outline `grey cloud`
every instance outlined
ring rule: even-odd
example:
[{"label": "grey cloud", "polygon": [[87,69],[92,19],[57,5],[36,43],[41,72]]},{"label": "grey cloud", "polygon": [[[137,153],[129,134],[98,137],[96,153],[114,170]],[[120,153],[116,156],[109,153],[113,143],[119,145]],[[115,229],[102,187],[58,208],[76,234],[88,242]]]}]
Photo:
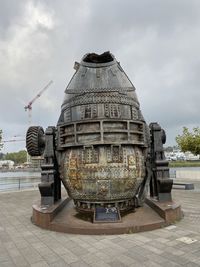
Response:
[{"label": "grey cloud", "polygon": [[1,0],[0,3],[0,34],[6,34],[7,29],[14,23],[16,23],[18,18],[22,15],[24,8],[24,0],[19,0],[21,1],[15,0],[3,1]]},{"label": "grey cloud", "polygon": [[[135,86],[144,116],[148,122],[157,121],[165,128],[168,135],[168,144],[175,144],[175,137],[181,130],[183,125],[191,127],[199,125],[199,108],[200,90],[198,90],[200,61],[198,55],[200,44],[199,30],[200,26],[200,2],[196,0],[171,0],[167,1],[153,0],[126,0],[122,1],[116,0],[102,1],[81,0],[55,1],[51,0],[23,1],[1,1],[0,28],[0,55],[1,67],[0,90],[0,102],[1,122],[1,127],[8,138],[20,132],[24,134],[28,126],[28,117],[23,108],[45,85],[50,80],[55,81],[42,96],[34,103],[32,115],[34,124],[39,124],[45,127],[49,125],[55,125],[59,116],[60,108],[64,95],[64,90],[74,72],[73,67],[74,61],[79,61],[84,54],[90,52],[100,53],[109,50],[115,55]],[[7,145],[5,149],[12,150],[12,146]]]}]

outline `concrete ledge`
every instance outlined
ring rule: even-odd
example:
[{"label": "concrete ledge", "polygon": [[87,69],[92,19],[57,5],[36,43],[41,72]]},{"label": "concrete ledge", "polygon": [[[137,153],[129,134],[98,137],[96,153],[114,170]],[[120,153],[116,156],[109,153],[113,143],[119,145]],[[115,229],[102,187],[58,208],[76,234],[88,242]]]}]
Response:
[{"label": "concrete ledge", "polygon": [[56,216],[65,206],[70,200],[70,198],[66,198],[66,199],[58,201],[58,202],[51,206],[41,206],[39,201],[35,204],[32,205],[33,213],[31,219],[32,222],[40,227],[48,229],[51,222]]},{"label": "concrete ledge", "polygon": [[188,183],[178,182],[174,182],[173,185],[173,189],[181,189],[190,190],[194,190],[194,184],[192,183]]},{"label": "concrete ledge", "polygon": [[165,203],[157,203],[151,199],[147,199],[147,204],[123,216],[121,222],[115,223],[104,223],[96,224],[92,223],[92,218],[80,214],[75,210],[72,199],[67,198],[46,209],[42,208],[39,203],[33,205],[33,209],[32,222],[39,227],[54,231],[77,234],[99,235],[106,234],[120,234],[141,232],[146,231],[153,230],[167,226],[182,218],[182,215],[180,206],[173,203],[163,204]]},{"label": "concrete ledge", "polygon": [[165,220],[166,224],[171,224],[182,219],[183,217],[183,213],[179,204],[172,202],[174,201],[166,202],[160,202],[150,198],[146,198],[145,203],[154,210]]}]

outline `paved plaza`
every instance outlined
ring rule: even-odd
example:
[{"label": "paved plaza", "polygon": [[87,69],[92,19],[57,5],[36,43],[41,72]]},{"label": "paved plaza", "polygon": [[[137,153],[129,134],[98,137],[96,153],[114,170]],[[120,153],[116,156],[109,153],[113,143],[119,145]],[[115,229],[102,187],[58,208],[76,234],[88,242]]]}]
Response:
[{"label": "paved plaza", "polygon": [[32,211],[32,204],[40,198],[38,190],[0,193],[0,267],[24,266],[41,267],[62,267],[66,266],[75,267],[106,267],[145,266],[150,267],[167,266],[171,267],[176,266],[200,266],[200,181],[195,181],[195,190],[173,190],[173,197],[177,202],[181,203],[185,216],[183,220],[171,226],[161,229],[148,232],[133,234],[116,235],[102,236],[76,235],[53,232],[41,229],[31,223],[30,219]]}]

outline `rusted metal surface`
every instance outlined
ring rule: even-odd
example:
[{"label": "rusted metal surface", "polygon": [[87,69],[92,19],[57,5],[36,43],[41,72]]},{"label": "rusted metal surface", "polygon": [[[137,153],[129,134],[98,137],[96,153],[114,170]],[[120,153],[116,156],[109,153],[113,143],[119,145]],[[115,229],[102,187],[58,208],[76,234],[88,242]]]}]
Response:
[{"label": "rusted metal surface", "polygon": [[138,100],[136,95],[135,88],[120,65],[109,51],[101,55],[87,54],[80,63],[75,63],[74,67],[76,71],[65,90],[65,96],[61,110],[61,114],[56,127],[48,127],[43,136],[34,134],[39,131],[41,127],[34,127],[35,132],[29,131],[27,142],[30,151],[41,151],[40,146],[45,144],[44,157],[44,163],[42,167],[41,183],[39,187],[43,205],[51,205],[60,198],[60,181],[61,179],[69,195],[73,199],[78,211],[94,211],[96,207],[115,207],[122,211],[143,205],[147,188],[150,182],[151,196],[160,200],[171,200],[171,182],[168,178],[169,170],[168,165],[165,160],[163,150],[164,132],[158,124],[154,123],[148,126],[143,118]]},{"label": "rusted metal surface", "polygon": [[140,110],[139,104],[134,87],[121,67],[119,63],[115,60],[114,56],[109,53],[107,55],[108,62],[102,62],[102,58],[107,57],[96,57],[95,63],[90,59],[91,55],[86,55],[78,66],[77,70],[65,91],[66,96],[62,105],[62,113],[58,125],[58,145],[61,156],[60,165],[61,178],[69,194],[73,199],[78,208],[82,210],[93,209],[98,205],[107,205],[119,207],[121,210],[129,207],[134,206],[134,197],[145,175],[146,148],[148,147],[145,129],[147,128]]}]

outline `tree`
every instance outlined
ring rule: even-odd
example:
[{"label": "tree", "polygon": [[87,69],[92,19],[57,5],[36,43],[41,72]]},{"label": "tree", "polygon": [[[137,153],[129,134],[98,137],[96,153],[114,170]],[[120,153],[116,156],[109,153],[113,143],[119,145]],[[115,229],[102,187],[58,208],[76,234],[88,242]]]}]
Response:
[{"label": "tree", "polygon": [[193,130],[191,133],[187,127],[183,127],[183,131],[182,135],[178,135],[176,138],[176,143],[177,141],[178,145],[183,152],[189,151],[193,153],[195,155],[200,154],[200,128],[198,127],[193,128]]},{"label": "tree", "polygon": [[21,164],[25,162],[26,162],[27,154],[28,153],[24,150],[22,150],[18,152],[8,153],[5,155],[5,160],[11,160],[15,162],[15,164]]},{"label": "tree", "polygon": [[2,130],[0,128],[0,151],[3,146],[2,139]]}]

